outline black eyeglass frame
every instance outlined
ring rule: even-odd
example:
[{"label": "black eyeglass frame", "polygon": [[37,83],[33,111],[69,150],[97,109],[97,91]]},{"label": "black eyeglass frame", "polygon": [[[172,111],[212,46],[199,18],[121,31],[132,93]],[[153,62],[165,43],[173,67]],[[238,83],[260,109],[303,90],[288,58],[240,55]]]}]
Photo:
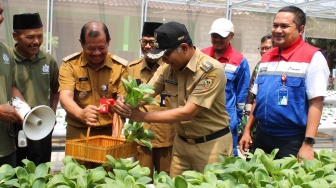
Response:
[{"label": "black eyeglass frame", "polygon": [[141,39],[139,41],[142,46],[146,46],[148,43],[151,47],[155,47],[155,42],[157,41],[153,40],[149,40]]}]

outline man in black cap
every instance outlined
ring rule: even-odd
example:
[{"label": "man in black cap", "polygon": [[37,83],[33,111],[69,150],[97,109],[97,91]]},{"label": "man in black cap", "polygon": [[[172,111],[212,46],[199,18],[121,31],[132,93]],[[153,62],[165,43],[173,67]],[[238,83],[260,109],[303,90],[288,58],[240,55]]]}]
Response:
[{"label": "man in black cap", "polygon": [[148,96],[152,97],[163,92],[170,96],[172,110],[149,112],[144,112],[137,109],[132,109],[125,101],[123,97],[118,98],[114,106],[115,112],[134,121],[140,122],[163,123],[174,123],[176,132],[173,145],[172,163],[170,170],[170,176],[174,177],[181,174],[187,170],[195,170],[199,172],[203,172],[205,165],[220,161],[218,154],[227,157],[232,155],[232,136],[229,127],[229,119],[228,114],[225,110],[225,93],[226,77],[222,66],[218,61],[203,53],[198,48],[194,47],[187,30],[184,25],[176,22],[168,22],[155,30],[156,48],[146,55],[153,59],[162,57],[165,62],[169,66],[161,66],[155,73],[153,77],[148,84],[154,86],[155,93]]},{"label": "man in black cap", "polygon": [[[175,129],[172,124],[166,123],[145,123],[144,126],[147,129],[152,130],[156,138],[153,140],[151,142],[153,146],[152,150],[145,146],[138,146],[138,153],[135,159],[139,161],[141,166],[150,168],[151,172],[150,176],[152,179],[154,170],[159,172],[164,171],[169,175],[171,161],[173,140],[175,135]],[[154,37],[154,30],[163,24],[162,23],[152,22],[145,22],[143,27],[142,34],[142,38],[140,39],[141,49],[143,55],[144,56],[136,60],[135,60],[129,64],[129,73],[133,78],[142,83],[148,83],[149,81],[160,66],[168,66],[160,59],[152,59],[147,56],[147,53],[154,49],[155,38]],[[156,99],[160,106],[154,105],[145,105],[146,110],[151,111],[162,111],[170,108],[170,101],[168,97],[165,93],[161,93],[163,94],[157,96]]]},{"label": "man in black cap", "polygon": [[[15,140],[11,135],[9,131],[12,127],[11,123],[18,123],[22,122],[22,119],[14,107],[8,103],[14,95],[24,101],[22,96],[15,86],[15,82],[14,78],[15,70],[14,58],[12,52],[8,46],[0,41],[0,54],[2,54],[0,60],[0,96],[0,158],[0,167],[4,164],[8,164],[15,168],[16,164],[16,157]],[[4,21],[2,0],[0,0],[0,24]]]},{"label": "man in black cap", "polygon": [[[17,14],[13,16],[13,37],[16,42],[15,46],[13,49],[16,65],[16,74],[15,78],[17,86],[20,91],[29,105],[29,106],[33,107],[41,105],[46,105],[52,108],[56,112],[59,99],[58,92],[58,64],[53,56],[41,50],[40,47],[43,42],[43,25],[39,13],[26,13],[22,14]],[[26,158],[32,161],[37,165],[41,163],[49,162],[51,159],[51,151],[52,145],[51,141],[52,137],[52,132],[48,136],[38,141],[34,141],[27,138],[28,146],[21,148],[18,147],[17,154],[17,164],[22,165],[21,161]]]}]

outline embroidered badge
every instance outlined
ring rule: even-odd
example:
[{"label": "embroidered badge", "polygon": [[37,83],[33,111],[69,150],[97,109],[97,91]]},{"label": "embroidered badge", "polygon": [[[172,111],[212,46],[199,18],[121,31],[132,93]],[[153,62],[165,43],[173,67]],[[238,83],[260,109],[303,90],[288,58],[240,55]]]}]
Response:
[{"label": "embroidered badge", "polygon": [[4,64],[10,64],[8,55],[4,53],[3,56]]},{"label": "embroidered badge", "polygon": [[209,90],[212,86],[214,81],[218,76],[218,74],[213,72],[209,73],[208,72],[205,76],[204,84],[203,86],[205,90]]},{"label": "embroidered badge", "polygon": [[87,92],[85,91],[81,91],[79,94],[79,98],[82,99],[83,99],[87,96]]},{"label": "embroidered badge", "polygon": [[204,89],[208,90],[209,89],[210,89],[213,83],[213,79],[209,78],[206,78],[204,81]]},{"label": "embroidered badge", "polygon": [[42,68],[42,74],[49,74],[49,65],[45,64]]}]

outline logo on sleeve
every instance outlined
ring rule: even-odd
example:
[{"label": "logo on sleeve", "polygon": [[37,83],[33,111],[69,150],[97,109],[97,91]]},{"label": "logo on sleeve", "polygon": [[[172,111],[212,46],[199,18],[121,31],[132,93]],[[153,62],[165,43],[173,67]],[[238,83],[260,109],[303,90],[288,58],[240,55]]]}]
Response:
[{"label": "logo on sleeve", "polygon": [[4,53],[3,56],[4,64],[10,64],[8,55]]},{"label": "logo on sleeve", "polygon": [[42,68],[42,74],[49,74],[49,65],[45,64]]},{"label": "logo on sleeve", "polygon": [[217,73],[210,73],[206,74],[203,87],[204,87],[205,90],[209,90],[212,86],[214,82],[218,76]]}]

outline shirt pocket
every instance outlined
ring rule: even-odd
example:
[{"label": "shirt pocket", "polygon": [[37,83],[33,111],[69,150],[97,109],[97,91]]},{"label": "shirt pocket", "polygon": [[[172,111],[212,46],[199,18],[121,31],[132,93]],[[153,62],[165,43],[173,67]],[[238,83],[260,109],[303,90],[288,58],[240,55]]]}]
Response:
[{"label": "shirt pocket", "polygon": [[166,104],[166,106],[170,106],[170,108],[177,108],[178,106],[178,85],[170,84],[171,83],[166,83],[165,85],[165,89],[164,93],[166,94],[166,99],[167,97],[170,98],[165,100],[166,103],[170,103],[171,104]]},{"label": "shirt pocket", "polygon": [[227,91],[231,91],[233,89],[234,85],[233,82],[234,84],[235,75],[231,73],[227,73],[226,76],[227,79],[226,88]]},{"label": "shirt pocket", "polygon": [[305,82],[303,78],[292,77],[288,77],[286,83],[287,81],[286,85],[288,90],[288,103],[292,103],[297,104],[293,107],[301,109],[304,105],[306,100],[306,95]]},{"label": "shirt pocket", "polygon": [[83,107],[84,106],[88,105],[90,103],[89,99],[91,98],[92,94],[92,90],[91,86],[89,82],[76,82],[75,89],[75,93],[74,91],[75,97],[75,99],[77,99],[79,103],[79,106]]},{"label": "shirt pocket", "polygon": [[118,84],[115,82],[109,81],[108,85],[108,89],[106,94],[106,98],[111,98],[115,99],[117,98],[118,90]]}]

